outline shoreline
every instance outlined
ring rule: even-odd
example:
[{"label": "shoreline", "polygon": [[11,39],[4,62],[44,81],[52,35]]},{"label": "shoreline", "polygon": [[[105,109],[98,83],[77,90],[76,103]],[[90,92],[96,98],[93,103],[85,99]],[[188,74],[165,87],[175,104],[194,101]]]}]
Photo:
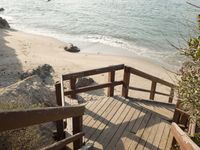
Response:
[{"label": "shoreline", "polygon": [[[173,83],[175,82],[175,75],[157,64],[147,61],[149,60],[138,58],[131,58],[119,56],[115,56],[98,54],[74,53],[70,53],[64,50],[67,43],[63,42],[51,37],[36,35],[23,32],[19,31],[15,31],[0,29],[0,33],[1,37],[0,42],[0,71],[6,74],[1,74],[0,83],[0,88],[4,87],[16,82],[15,78],[17,73],[22,72],[29,71],[39,66],[39,65],[48,64],[52,66],[55,70],[54,79],[56,81],[60,80],[60,75],[64,74],[98,68],[104,67],[112,65],[124,64],[140,70],[144,72],[170,82]],[[150,84],[148,81],[143,79],[139,77],[134,77],[134,81],[131,81],[139,87],[149,88]],[[107,81],[107,75],[102,74],[102,75],[92,77],[96,83],[101,83]],[[117,72],[116,79],[122,80],[123,76],[123,72]],[[117,91],[120,91],[118,88]],[[106,93],[106,90],[103,91]],[[121,93],[117,92],[115,93]]]},{"label": "shoreline", "polygon": [[[111,38],[110,40],[112,41],[105,41],[106,43],[102,42],[90,41],[89,39],[81,37],[84,35],[79,35],[65,34],[57,33],[53,31],[44,30],[38,29],[40,30],[30,29],[27,28],[22,31],[20,27],[20,30],[17,29],[16,31],[25,33],[30,34],[47,37],[50,37],[65,43],[72,43],[81,49],[80,53],[89,54],[94,54],[107,55],[121,57],[126,57],[132,59],[138,58],[141,59],[146,60],[150,62],[158,65],[169,70],[176,71],[180,68],[182,60],[182,59],[176,51],[170,56],[168,54],[172,52],[167,52],[163,51],[162,53],[149,49],[146,47],[138,46],[133,43],[130,46],[128,41],[123,41],[123,39],[118,39],[113,37],[108,37],[106,36],[104,37]],[[128,48],[122,47],[114,45],[112,44],[117,44],[112,42],[115,42],[111,40],[113,38],[116,40],[119,40],[119,42],[126,42],[122,44],[128,44]],[[98,36],[96,35],[90,35],[93,36]],[[80,38],[78,37],[81,36]]]}]

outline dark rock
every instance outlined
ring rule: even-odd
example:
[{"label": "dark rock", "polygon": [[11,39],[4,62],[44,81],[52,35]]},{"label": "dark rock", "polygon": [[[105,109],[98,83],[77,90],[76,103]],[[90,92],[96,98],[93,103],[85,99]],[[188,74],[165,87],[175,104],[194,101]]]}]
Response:
[{"label": "dark rock", "polygon": [[82,87],[88,86],[93,84],[96,82],[91,78],[79,78],[77,82],[76,81],[76,86],[77,88]]},{"label": "dark rock", "polygon": [[10,26],[6,20],[1,17],[0,18],[0,28],[2,28],[6,29],[10,28]]},{"label": "dark rock", "polygon": [[71,44],[69,44],[63,48],[66,50],[66,51],[74,53],[80,52],[80,49],[76,46],[74,46],[74,45],[70,43]]},{"label": "dark rock", "polygon": [[35,69],[34,69],[30,72],[25,72],[20,75],[20,79],[24,79],[31,76],[36,75],[38,75],[44,83],[51,84],[50,81],[51,83],[50,79],[52,79],[52,74],[54,71],[53,67],[47,64],[43,64],[45,65],[39,66]]},{"label": "dark rock", "polygon": [[5,9],[4,8],[0,8],[0,11],[4,11]]}]

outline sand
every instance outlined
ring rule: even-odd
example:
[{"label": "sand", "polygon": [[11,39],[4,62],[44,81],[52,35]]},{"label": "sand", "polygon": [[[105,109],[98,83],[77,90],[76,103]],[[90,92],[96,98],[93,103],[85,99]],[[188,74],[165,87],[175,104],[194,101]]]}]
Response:
[{"label": "sand", "polygon": [[[39,35],[35,35],[19,31],[15,31],[0,29],[0,71],[1,75],[0,80],[0,87],[6,86],[17,80],[17,76],[18,72],[30,70],[40,65],[45,64],[49,64],[54,67],[55,73],[55,80],[59,80],[61,75],[62,74],[66,74],[72,72],[80,71],[97,68],[113,65],[122,64],[128,65],[132,67],[170,82],[173,83],[175,82],[175,75],[162,67],[147,60],[140,58],[134,58],[124,57],[109,55],[93,54],[83,53],[70,53],[65,51],[63,47],[67,44],[54,38]],[[146,80],[142,80],[141,78],[134,77],[132,83],[138,87],[142,87],[149,88],[150,82]],[[107,75],[101,75],[93,77],[97,83],[107,82]],[[119,72],[116,78],[122,78],[122,72]],[[167,89],[162,87],[157,90],[165,91]],[[120,88],[116,89],[116,93],[120,94]],[[101,91],[99,95],[103,95],[105,91]],[[137,94],[140,96],[144,96],[145,99],[145,94]]]}]

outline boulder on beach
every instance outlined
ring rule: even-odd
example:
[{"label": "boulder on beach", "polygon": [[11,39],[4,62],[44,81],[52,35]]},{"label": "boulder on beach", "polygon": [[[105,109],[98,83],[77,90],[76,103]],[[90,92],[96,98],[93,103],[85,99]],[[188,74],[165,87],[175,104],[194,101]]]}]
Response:
[{"label": "boulder on beach", "polygon": [[0,11],[4,11],[5,9],[4,8],[0,8]]},{"label": "boulder on beach", "polygon": [[76,83],[76,86],[77,88],[82,87],[89,86],[95,83],[95,81],[91,78],[86,78],[82,77],[84,78],[79,78]]},{"label": "boulder on beach", "polygon": [[1,17],[0,18],[0,28],[6,29],[10,28],[10,26],[6,20]]},{"label": "boulder on beach", "polygon": [[70,52],[75,53],[80,52],[80,49],[76,46],[72,45],[74,44],[69,43],[68,45],[64,47],[64,50]]}]

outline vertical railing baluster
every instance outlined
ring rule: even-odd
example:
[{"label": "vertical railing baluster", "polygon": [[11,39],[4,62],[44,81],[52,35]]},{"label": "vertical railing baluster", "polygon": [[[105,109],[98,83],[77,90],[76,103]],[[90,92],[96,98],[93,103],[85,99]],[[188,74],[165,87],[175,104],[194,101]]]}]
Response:
[{"label": "vertical railing baluster", "polygon": [[[82,125],[83,120],[82,116],[77,116],[79,117],[74,117],[72,118],[73,122],[72,120],[73,124],[73,134],[75,134],[81,132],[83,127],[83,123]],[[76,150],[80,149],[83,145],[83,138],[81,138],[73,142],[73,144],[74,150]]]},{"label": "vertical railing baluster", "polygon": [[167,102],[172,103],[174,96],[174,87],[172,87],[170,91],[170,94],[169,101]]},{"label": "vertical railing baluster", "polygon": [[71,78],[70,81],[70,87],[72,91],[71,97],[72,99],[76,99],[76,78]]},{"label": "vertical railing baluster", "polygon": [[[65,137],[64,127],[65,129],[63,120],[58,120],[57,122],[56,120],[57,135],[57,137],[56,137],[58,141],[64,139]],[[55,90],[56,94],[55,92],[56,96],[56,99],[58,106],[62,106],[62,101],[61,88],[61,84],[60,82],[56,82],[55,86],[56,92]]]},{"label": "vertical railing baluster", "polygon": [[157,83],[154,81],[153,80],[151,86],[150,99],[153,100],[154,100],[155,96],[156,87]]},{"label": "vertical railing baluster", "polygon": [[129,85],[130,81],[130,67],[126,67],[125,65],[124,72],[123,83],[124,81],[123,85],[122,90],[122,96],[126,98],[128,98]]},{"label": "vertical railing baluster", "polygon": [[108,82],[113,84],[112,85],[112,86],[109,87],[107,93],[108,98],[109,97],[113,97],[114,95],[114,84],[113,86],[115,79],[115,71],[112,71],[108,73]]}]

